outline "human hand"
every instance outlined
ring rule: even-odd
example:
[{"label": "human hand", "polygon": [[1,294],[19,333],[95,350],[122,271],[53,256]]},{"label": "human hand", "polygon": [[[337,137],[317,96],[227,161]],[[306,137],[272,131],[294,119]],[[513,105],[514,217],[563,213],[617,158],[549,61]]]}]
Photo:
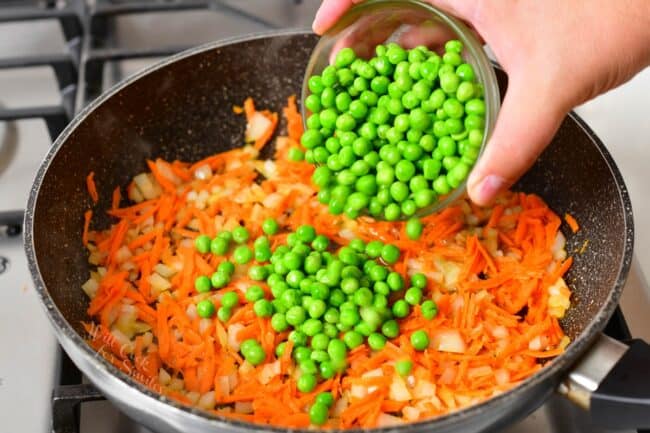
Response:
[{"label": "human hand", "polygon": [[[470,23],[489,45],[509,77],[508,89],[499,114],[496,126],[483,155],[474,168],[468,182],[468,190],[471,200],[480,205],[489,204],[499,192],[511,186],[534,162],[551,140],[568,111],[578,105],[627,81],[650,63],[650,0],[622,0],[614,2],[607,0],[546,0],[542,2],[534,0],[427,0],[432,4]],[[352,6],[363,0],[324,0],[314,20],[313,28],[316,33],[322,33],[330,27]]]}]

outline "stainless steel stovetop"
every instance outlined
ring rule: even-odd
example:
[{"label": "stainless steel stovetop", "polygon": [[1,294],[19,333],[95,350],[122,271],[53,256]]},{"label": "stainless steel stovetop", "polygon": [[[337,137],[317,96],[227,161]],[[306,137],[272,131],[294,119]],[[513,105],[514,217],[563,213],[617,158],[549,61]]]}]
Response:
[{"label": "stainless steel stovetop", "polygon": [[[23,209],[33,176],[52,139],[78,109],[116,82],[162,57],[183,48],[220,38],[277,28],[308,27],[320,0],[35,0],[1,0],[0,5],[0,212]],[[61,353],[33,290],[20,239],[3,237],[8,229],[0,222],[0,348],[0,418],[3,431],[50,432],[52,424],[52,390],[62,384],[75,384],[77,372],[70,369]],[[602,432],[590,424],[588,416],[560,398],[554,396],[541,408],[522,421],[504,430],[509,433]],[[83,403],[80,412],[80,433],[147,432],[144,428],[126,417],[105,401]],[[641,300],[649,290],[636,260],[625,293],[623,311],[635,334],[650,330]]]}]

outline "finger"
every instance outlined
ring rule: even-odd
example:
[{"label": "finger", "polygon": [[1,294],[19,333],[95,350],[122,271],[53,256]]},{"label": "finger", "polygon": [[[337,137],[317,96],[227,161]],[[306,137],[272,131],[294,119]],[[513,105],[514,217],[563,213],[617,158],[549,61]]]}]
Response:
[{"label": "finger", "polygon": [[441,9],[453,15],[471,23],[476,14],[477,8],[484,2],[473,0],[428,0],[432,5]]},{"label": "finger", "polygon": [[402,34],[399,39],[399,43],[405,48],[413,48],[420,45],[423,45],[431,49],[437,49],[443,46],[445,42],[455,37],[454,32],[446,26],[435,23],[423,23],[423,24],[411,27]]},{"label": "finger", "polygon": [[478,205],[488,205],[493,201],[497,194],[511,186],[534,162],[551,140],[565,115],[566,111],[553,102],[552,92],[540,90],[536,91],[529,85],[530,81],[521,79],[513,79],[510,84],[493,133],[483,154],[472,172],[468,181],[468,190],[471,200]]},{"label": "finger", "polygon": [[362,16],[350,30],[346,29],[347,33],[342,35],[335,43],[330,56],[330,63],[332,63],[337,52],[341,49],[346,47],[350,47],[354,49],[357,56],[361,58],[369,58],[374,54],[376,45],[384,43],[401,24],[389,16],[376,15]]},{"label": "finger", "polygon": [[344,13],[355,4],[360,2],[360,0],[324,0],[317,12],[312,25],[313,31],[318,34],[322,34],[335,24]]}]

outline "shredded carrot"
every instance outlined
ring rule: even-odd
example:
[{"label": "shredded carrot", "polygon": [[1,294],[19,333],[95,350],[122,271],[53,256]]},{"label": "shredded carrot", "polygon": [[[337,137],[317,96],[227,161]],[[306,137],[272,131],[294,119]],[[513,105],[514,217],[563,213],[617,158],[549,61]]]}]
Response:
[{"label": "shredded carrot", "polygon": [[99,197],[94,179],[95,174],[93,170],[87,175],[86,180],[86,182],[87,190],[94,204],[95,204],[99,201]]},{"label": "shredded carrot", "polygon": [[565,213],[564,218],[566,222],[569,226],[573,233],[576,233],[580,228],[579,224],[578,223],[574,217],[570,214],[569,213]]},{"label": "shredded carrot", "polygon": [[112,201],[111,210],[115,210],[119,209],[119,207],[121,199],[121,191],[119,186],[114,189],[114,190],[112,194]]},{"label": "shredded carrot", "polygon": [[[370,428],[382,426],[388,416],[407,421],[441,416],[504,391],[541,370],[546,360],[562,354],[569,341],[559,324],[572,296],[563,279],[574,259],[555,254],[562,220],[535,194],[507,192],[500,195],[496,207],[481,208],[462,198],[439,213],[422,218],[423,232],[418,242],[407,238],[404,222],[379,222],[365,216],[353,221],[342,215],[334,216],[319,201],[310,180],[315,167],[304,162],[288,161],[288,149],[301,146],[302,121],[293,96],[283,111],[287,135],[276,139],[273,165],[257,159],[258,150],[270,143],[278,124],[278,114],[258,109],[250,98],[232,111],[245,114],[247,121],[264,115],[270,126],[248,146],[209,156],[192,164],[178,161],[147,161],[147,178],[154,188],[144,198],[135,194],[133,181],[127,189],[129,199],[139,203],[122,203],[121,188],[114,189],[109,211],[113,224],[106,230],[89,230],[93,211],[85,211],[82,239],[92,264],[91,281],[83,288],[91,297],[87,312],[94,322],[84,324],[91,346],[117,367],[144,384],[178,402],[207,409],[222,416],[253,423],[294,428],[310,427],[308,410],[319,392],[330,391],[337,401],[325,428]],[[228,256],[198,253],[193,242],[201,233],[213,237],[223,230],[232,230],[244,221],[250,233],[249,248],[262,233],[262,220],[274,218],[282,225],[279,233],[268,237],[273,249],[287,242],[288,231],[308,223],[340,246],[354,236],[366,242],[377,239],[400,247],[401,256],[391,269],[405,277],[419,271],[429,277],[423,294],[436,302],[437,316],[426,319],[420,306],[398,321],[401,335],[389,340],[381,350],[373,350],[365,343],[347,353],[347,370],[321,382],[311,392],[303,393],[296,388],[300,370],[293,358],[293,342],[287,339],[290,331],[274,332],[269,318],[259,318],[243,294],[252,284],[259,285],[269,298],[271,291],[265,282],[249,279],[245,267],[238,265],[227,286],[199,294],[194,286],[198,276],[210,276]],[[218,310],[226,292],[238,293],[239,302],[227,320],[199,318],[196,305],[208,298]],[[239,352],[242,341],[256,339],[266,354],[265,362],[254,367]],[[430,348],[417,352],[410,343],[410,334],[423,329],[430,337]],[[414,365],[407,379],[396,374],[395,362],[409,358]],[[577,230],[577,223],[568,213],[564,219],[572,230]],[[92,172],[87,179],[89,194],[95,191]],[[286,341],[283,355],[277,356],[274,348]]]},{"label": "shredded carrot", "polygon": [[83,228],[82,241],[84,246],[88,245],[89,239],[89,228],[93,213],[92,210],[88,209],[84,214],[84,223]]}]

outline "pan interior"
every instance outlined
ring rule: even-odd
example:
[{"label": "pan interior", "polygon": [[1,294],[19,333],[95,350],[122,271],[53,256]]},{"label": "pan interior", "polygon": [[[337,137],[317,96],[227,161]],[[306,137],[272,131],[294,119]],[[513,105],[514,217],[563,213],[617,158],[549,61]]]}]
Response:
[{"label": "pan interior", "polygon": [[[145,159],[158,157],[192,161],[242,144],[245,120],[231,110],[251,95],[259,107],[281,112],[288,96],[299,93],[305,66],[316,39],[313,35],[297,34],[249,40],[201,52],[169,64],[124,87],[86,116],[68,135],[50,162],[42,180],[33,212],[33,240],[37,261],[48,295],[70,325],[81,333],[81,321],[86,319],[87,299],[80,287],[88,277],[87,254],[81,243],[83,213],[92,206],[85,187],[85,175],[94,170],[100,198],[99,204],[94,207],[94,227],[106,227],[110,222],[104,215],[109,206],[112,189],[117,185],[125,186],[134,175],[145,170]],[[562,229],[569,239],[568,250],[576,259],[567,279],[574,294],[574,302],[563,323],[566,332],[574,340],[608,302],[619,285],[624,260],[629,259],[630,213],[627,202],[621,197],[622,181],[595,138],[573,117],[567,117],[549,148],[516,186],[516,190],[538,193],[560,216],[568,212],[580,222],[581,230],[574,236],[565,224]],[[500,84],[505,87],[505,74],[499,73]],[[587,241],[587,248],[578,253]]]}]

